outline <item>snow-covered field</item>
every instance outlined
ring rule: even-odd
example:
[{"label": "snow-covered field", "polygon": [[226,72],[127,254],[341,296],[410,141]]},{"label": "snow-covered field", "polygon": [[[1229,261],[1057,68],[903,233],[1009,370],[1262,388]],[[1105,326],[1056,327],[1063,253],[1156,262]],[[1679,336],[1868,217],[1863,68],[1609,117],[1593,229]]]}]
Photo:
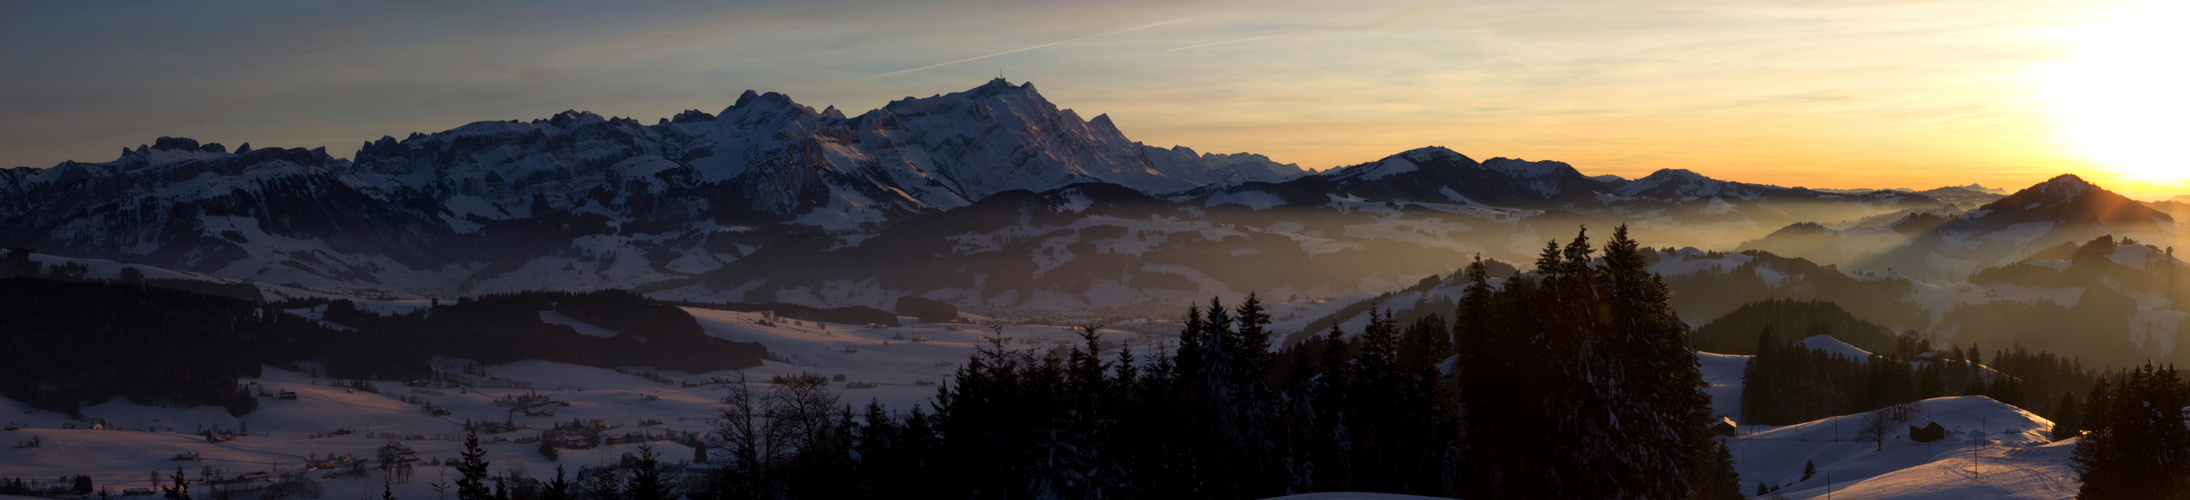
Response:
[{"label": "snow-covered field", "polygon": [[[2076,440],[2051,442],[2052,421],[1980,395],[1931,399],[1914,403],[1909,422],[1936,421],[1946,429],[1946,439],[1923,444],[1909,439],[1909,423],[1893,423],[1883,446],[1856,438],[1863,414],[1834,417],[1783,427],[1741,425],[1738,437],[1724,438],[1735,458],[1745,494],[1754,494],[1759,483],[1780,488],[1776,493],[1790,499],[1829,498],[1962,499],[1980,498],[2073,499],[2080,484],[2068,464]],[[1750,357],[1702,353],[1701,366],[1714,402],[1714,415],[1739,418],[1742,369]],[[1803,479],[1805,464],[1814,464],[1818,473]],[[1852,347],[1843,348],[1860,360],[1869,354]],[[1831,346],[1811,345],[1838,351]]]},{"label": "snow-covered field", "polygon": [[[370,460],[382,445],[397,440],[417,451],[420,458],[445,461],[459,454],[465,419],[500,422],[506,418],[542,429],[571,419],[600,420],[617,427],[607,434],[641,433],[659,435],[707,429],[703,419],[713,414],[720,386],[680,389],[615,371],[549,363],[529,362],[489,368],[494,375],[539,383],[541,394],[573,403],[550,418],[513,415],[492,401],[498,396],[526,392],[507,389],[445,389],[443,395],[419,394],[397,381],[378,381],[379,394],[328,386],[329,381],[269,367],[254,382],[270,391],[296,391],[297,400],[262,398],[260,409],[237,419],[218,407],[170,408],[140,405],[118,400],[83,409],[87,420],[105,423],[106,430],[83,429],[88,425],[51,412],[30,411],[20,402],[0,400],[12,420],[25,424],[25,429],[0,433],[0,439],[13,444],[38,436],[41,447],[0,449],[0,476],[48,480],[82,473],[117,494],[128,488],[149,487],[150,472],[172,473],[179,466],[195,481],[206,466],[231,477],[253,472],[279,473],[298,471],[310,458],[349,454]],[[553,475],[554,465],[537,452],[537,445],[515,443],[520,438],[539,435],[538,429],[480,436],[497,471],[520,470],[531,476]],[[560,462],[571,469],[612,462],[639,445],[619,444],[584,450],[564,450]],[[315,477],[328,496],[338,499],[378,491],[381,481],[377,476],[328,479]],[[410,482],[393,485],[398,498],[437,498],[428,485],[452,469],[422,466]],[[194,433],[201,427],[248,431],[249,435],[216,444]],[[436,417],[395,397],[418,396],[453,413]],[[653,445],[671,459],[690,459],[691,449],[668,441]],[[178,462],[172,458],[194,452],[200,460]],[[662,424],[642,425],[642,418],[661,419]],[[640,393],[658,396],[661,400],[641,401]]]},{"label": "snow-covered field", "polygon": [[[430,389],[418,393],[401,381],[373,381],[380,393],[339,388],[307,374],[266,367],[261,377],[243,380],[267,392],[294,391],[297,399],[262,398],[258,410],[237,419],[218,407],[176,408],[140,405],[119,399],[84,408],[84,421],[30,408],[20,402],[0,398],[0,419],[25,427],[0,434],[0,476],[46,481],[81,473],[118,495],[126,488],[149,487],[150,472],[171,473],[180,465],[194,481],[206,466],[231,477],[252,472],[296,472],[312,458],[349,454],[371,460],[381,446],[396,440],[416,450],[420,458],[446,461],[460,453],[464,421],[514,422],[531,429],[480,436],[497,473],[517,469],[529,476],[552,476],[558,464],[568,469],[612,463],[640,446],[634,443],[561,450],[560,462],[546,460],[535,444],[518,442],[558,423],[597,420],[612,427],[603,436],[638,434],[662,437],[709,431],[727,386],[704,382],[718,377],[735,378],[735,372],[689,373],[660,371],[673,385],[642,377],[645,367],[615,370],[537,361],[483,367],[491,376],[531,384],[532,390],[481,387]],[[709,335],[740,341],[759,341],[789,362],[772,362],[744,371],[755,392],[765,392],[771,375],[809,373],[846,378],[829,384],[844,404],[860,407],[873,400],[902,411],[932,398],[941,382],[981,346],[991,331],[977,326],[926,325],[884,328],[780,320],[772,326],[760,325],[761,314],[689,309]],[[1003,332],[1014,349],[1046,349],[1080,341],[1068,327],[1014,325]],[[313,474],[329,499],[377,495],[382,483],[377,475],[328,479]],[[453,468],[419,467],[410,481],[393,485],[397,497],[407,499],[439,498],[429,485]],[[570,405],[548,407],[554,416],[527,416],[495,403],[496,398],[532,392]],[[691,460],[693,449],[666,439],[650,444],[670,462]],[[211,428],[249,431],[231,441],[212,443],[195,432]],[[415,398],[451,412],[438,417],[400,398]],[[1105,330],[1105,338],[1120,341],[1138,338],[1135,334]],[[13,448],[34,435],[44,443],[38,448]],[[185,453],[197,453],[199,461],[171,461]],[[876,384],[870,388],[849,388],[854,381]],[[87,429],[103,421],[105,430]]]},{"label": "snow-covered field", "polygon": [[[727,386],[707,382],[736,373],[657,372],[672,384],[640,376],[650,368],[605,369],[536,361],[483,367],[493,377],[532,384],[531,390],[477,387],[415,390],[398,381],[374,381],[380,393],[339,388],[305,374],[267,367],[261,377],[245,380],[268,392],[294,391],[297,399],[262,398],[259,409],[238,419],[217,408],[165,408],[117,400],[84,408],[85,420],[73,420],[14,401],[0,400],[4,418],[25,428],[0,432],[0,444],[18,443],[36,435],[44,444],[36,448],[0,448],[0,476],[46,480],[83,473],[111,491],[150,486],[148,475],[181,467],[194,478],[207,466],[228,475],[298,471],[312,458],[347,454],[370,459],[381,446],[396,440],[416,450],[422,459],[445,461],[459,454],[464,421],[514,422],[530,429],[481,436],[496,471],[519,470],[530,476],[552,475],[557,464],[569,469],[607,464],[637,450],[636,442],[562,451],[560,461],[552,462],[522,440],[558,423],[597,420],[611,427],[604,436],[650,435],[658,437],[707,432]],[[1948,429],[1948,439],[1927,444],[1909,441],[1905,424],[1897,424],[1882,451],[1854,438],[1861,414],[1782,427],[1742,426],[1739,437],[1728,438],[1747,494],[1764,482],[1791,498],[1865,498],[2071,498],[2077,485],[2067,465],[2074,440],[2051,444],[2044,419],[1981,396],[1920,401],[1911,420],[1935,420]],[[687,308],[710,336],[762,343],[784,360],[744,371],[754,389],[765,390],[771,375],[805,373],[845,377],[829,385],[843,403],[858,407],[874,400],[900,410],[923,403],[992,333],[984,327],[939,324],[884,328],[785,320],[764,324],[761,314]],[[1705,353],[1700,360],[1718,415],[1740,418],[1741,371],[1749,357]],[[1014,349],[1049,349],[1081,342],[1071,329],[1059,326],[1012,326],[1003,332]],[[329,499],[376,495],[382,483],[377,474],[326,479],[314,474]],[[423,465],[409,482],[393,485],[399,499],[439,498],[429,485],[454,470]],[[501,397],[535,393],[570,405],[549,407],[554,416],[528,416],[494,402]],[[651,445],[671,462],[690,460],[692,449],[664,439]],[[1289,496],[1295,500],[1396,499],[1415,497],[1342,493]],[[194,433],[205,428],[248,431],[249,435],[216,444]],[[1149,350],[1147,337],[1106,330],[1105,338]],[[449,410],[449,415],[431,415],[409,399]],[[1804,463],[1816,463],[1819,473],[1807,480],[1801,478]],[[170,460],[188,452],[201,458],[192,462]],[[105,423],[105,430],[86,429],[92,422]]]},{"label": "snow-covered field", "polygon": [[[1864,415],[1841,416],[1779,428],[1742,428],[1742,436],[1728,440],[1747,493],[1753,493],[1760,482],[1781,487],[1780,494],[1792,499],[1826,497],[1829,488],[1832,498],[1927,498],[1950,499],[1983,498],[2052,499],[2073,498],[2080,483],[2074,479],[2069,459],[2076,440],[2050,441],[2051,421],[1981,396],[1928,399],[1917,403],[1911,422],[1936,421],[1947,429],[1946,439],[1926,444],[1909,440],[1907,423],[1894,423],[1882,449],[1855,437]],[[1805,481],[1801,476],[1806,463],[1814,463],[1818,472]]]}]

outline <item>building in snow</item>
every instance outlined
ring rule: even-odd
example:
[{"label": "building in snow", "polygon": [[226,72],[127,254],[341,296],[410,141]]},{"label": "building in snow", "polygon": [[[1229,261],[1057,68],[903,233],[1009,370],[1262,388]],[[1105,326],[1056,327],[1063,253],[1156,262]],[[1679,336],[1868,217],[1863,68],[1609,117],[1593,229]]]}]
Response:
[{"label": "building in snow", "polygon": [[1733,437],[1738,436],[1738,424],[1729,417],[1722,416],[1719,420],[1711,425],[1708,430],[1714,435],[1720,436]]},{"label": "building in snow", "polygon": [[1946,431],[1944,427],[1935,421],[1927,418],[1920,418],[1910,422],[1909,427],[1909,438],[1913,441],[1926,443],[1945,439]]}]

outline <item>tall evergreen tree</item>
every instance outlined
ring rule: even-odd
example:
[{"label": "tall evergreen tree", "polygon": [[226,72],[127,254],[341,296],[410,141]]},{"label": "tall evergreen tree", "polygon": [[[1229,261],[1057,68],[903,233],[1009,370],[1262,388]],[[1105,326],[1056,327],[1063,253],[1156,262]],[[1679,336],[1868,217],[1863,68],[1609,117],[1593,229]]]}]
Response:
[{"label": "tall evergreen tree", "polygon": [[485,451],[480,447],[476,430],[468,430],[463,450],[455,467],[461,476],[457,483],[459,500],[491,500],[494,496],[486,483],[490,463],[484,459]]},{"label": "tall evergreen tree", "polygon": [[1741,500],[1747,498],[1742,494],[1740,481],[1733,456],[1725,441],[1716,441],[1713,447],[1713,452],[1709,466],[1706,470],[1706,483],[1701,491],[1695,497],[1701,500]]},{"label": "tall evergreen tree", "polygon": [[1787,384],[1777,379],[1780,371],[1774,368],[1782,365],[1781,357],[1786,343],[1768,324],[1759,335],[1751,359],[1744,365],[1741,418],[1745,421],[1755,423],[1778,422],[1788,419],[1778,413],[1778,404],[1789,399],[1783,393]]},{"label": "tall evergreen tree", "polygon": [[1353,358],[1343,330],[1335,324],[1322,339],[1321,373],[1312,386],[1312,408],[1314,412],[1313,445],[1309,451],[1315,489],[1328,491],[1352,489],[1353,453],[1352,412],[1350,406],[1357,394],[1353,393]]},{"label": "tall evergreen tree", "polygon": [[675,498],[674,485],[664,480],[658,457],[650,445],[640,445],[638,458],[633,464],[631,475],[626,482],[624,496],[625,500],[671,500]]},{"label": "tall evergreen tree", "polygon": [[2053,420],[2055,424],[2051,431],[2052,436],[2055,441],[2063,440],[2082,435],[2081,420],[2078,405],[2073,393],[2063,393],[2062,398],[2057,405],[2056,416]]},{"label": "tall evergreen tree", "polygon": [[555,477],[545,485],[541,491],[537,500],[572,500],[572,495],[570,489],[571,485],[566,480],[565,472],[562,466],[557,465]]},{"label": "tall evergreen tree", "polygon": [[[1467,486],[1479,496],[1588,498],[1697,496],[1711,489],[1712,442],[1704,432],[1710,405],[1693,351],[1686,342],[1686,327],[1666,304],[1670,296],[1662,280],[1649,272],[1640,247],[1621,226],[1607,244],[1600,259],[1585,231],[1563,246],[1551,241],[1540,256],[1533,286],[1526,279],[1511,279],[1502,295],[1519,294],[1501,326],[1526,340],[1498,356],[1506,362],[1463,362],[1461,388],[1469,404],[1471,437],[1494,433],[1532,437],[1535,442],[1493,438],[1472,440],[1469,456],[1490,475]],[[1474,356],[1477,342],[1496,345],[1495,335],[1463,341],[1463,353]],[[1497,404],[1503,415],[1479,419],[1485,404]],[[1500,395],[1498,387],[1518,385],[1531,388]]]},{"label": "tall evergreen tree", "polygon": [[2085,424],[2090,427],[2073,452],[2073,467],[2082,482],[2078,499],[2190,499],[2190,428],[2185,428],[2183,408],[2190,403],[2190,392],[2172,367],[2158,368],[2149,364],[2117,376],[2118,383],[2110,388],[2102,381],[2086,401]]}]

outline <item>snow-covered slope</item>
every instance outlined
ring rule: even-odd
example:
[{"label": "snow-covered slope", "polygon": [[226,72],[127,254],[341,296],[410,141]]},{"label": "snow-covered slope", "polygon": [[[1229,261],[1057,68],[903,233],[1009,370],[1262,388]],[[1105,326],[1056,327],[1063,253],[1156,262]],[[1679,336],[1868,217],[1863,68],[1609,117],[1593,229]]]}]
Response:
[{"label": "snow-covered slope", "polygon": [[1698,352],[1699,368],[1708,386],[1707,391],[1712,399],[1712,413],[1715,418],[1739,418],[1742,414],[1741,395],[1744,385],[1744,372],[1752,356],[1742,355],[1733,355]]},{"label": "snow-covered slope", "polygon": [[[2074,440],[2053,443],[2050,434],[2052,422],[2026,411],[1979,395],[1930,399],[1913,403],[1908,422],[1893,422],[1882,448],[1876,443],[1857,440],[1855,431],[1865,415],[1838,416],[1784,427],[1741,425],[1737,437],[1723,438],[1734,456],[1745,494],[1753,494],[1760,483],[1789,499],[1825,498],[1829,488],[1831,498],[1956,499],[1969,498],[2073,499],[2079,484],[2068,464]],[[1701,368],[1712,396],[1715,416],[1739,416],[1742,372],[1750,357],[1700,353]],[[1945,441],[1920,443],[1908,439],[1909,423],[1936,421],[1948,430]],[[1811,348],[1867,357],[1868,353],[1828,337],[1815,337],[1802,341]],[[1813,463],[1818,473],[1804,480],[1803,469]]]},{"label": "snow-covered slope", "polygon": [[1283,181],[1301,171],[1256,155],[1203,155],[1186,148],[1157,148],[1130,141],[1104,116],[1089,120],[1050,103],[1030,85],[996,80],[964,92],[901,100],[857,116],[800,105],[782,94],[749,92],[717,115],[693,110],[652,125],[573,110],[535,121],[481,121],[443,132],[367,142],[347,161],[318,150],[236,148],[169,137],[126,151],[116,161],[0,170],[0,245],[34,248],[51,254],[130,261],[230,278],[318,285],[329,280],[382,291],[442,295],[537,289],[627,287],[696,275],[738,258],[786,234],[867,232],[913,216],[953,208],[1008,190],[1047,191],[1078,183],[1104,181],[1155,194],[1223,183]]},{"label": "snow-covered slope", "polygon": [[1805,348],[1813,351],[1826,353],[1830,355],[1860,363],[1866,363],[1875,355],[1866,350],[1861,349],[1828,335],[1815,335],[1796,342]]},{"label": "snow-covered slope", "polygon": [[[252,472],[295,472],[313,458],[349,454],[371,460],[381,446],[396,441],[437,462],[454,458],[461,448],[465,422],[510,422],[530,428],[479,436],[498,474],[513,469],[534,477],[612,462],[648,443],[670,463],[681,463],[694,455],[682,438],[709,431],[734,372],[685,373],[638,367],[617,370],[535,361],[479,367],[496,383],[461,387],[408,387],[401,380],[372,381],[378,392],[340,387],[309,374],[264,366],[262,375],[238,381],[256,392],[268,392],[254,412],[236,418],[220,407],[177,408],[143,405],[120,399],[83,407],[81,420],[0,397],[0,420],[23,428],[0,433],[9,446],[37,436],[44,444],[36,448],[0,447],[0,469],[7,477],[48,478],[84,474],[118,495],[125,488],[148,487],[147,473],[185,466],[194,480],[203,466],[229,478]],[[876,401],[901,411],[934,397],[940,384],[980,347],[991,330],[969,326],[936,324],[883,328],[770,318],[758,314],[687,308],[708,335],[739,341],[757,341],[788,359],[745,370],[746,384],[764,394],[773,375],[816,374],[832,378],[828,390],[853,407]],[[555,425],[599,421],[605,437],[649,436],[647,441],[560,450],[560,461],[550,461],[526,440]],[[1067,326],[1028,325],[1005,328],[1006,348],[1037,350],[1080,341]],[[325,478],[317,471],[314,477],[328,498],[378,497],[383,486],[380,474]],[[454,469],[419,463],[415,480],[391,484],[399,500],[440,499],[428,485]],[[518,412],[496,399],[533,394],[569,404],[543,406],[547,416]],[[196,433],[203,428],[246,432],[232,441],[210,442]],[[1140,346],[1154,338],[1105,329],[1105,339]],[[441,359],[443,369],[453,371],[469,362]],[[201,460],[171,461],[184,453],[196,453]],[[282,391],[297,393],[290,401],[270,396]],[[444,416],[428,413],[426,404],[449,411]]]},{"label": "snow-covered slope", "polygon": [[[1777,493],[1791,499],[1825,498],[1829,487],[1832,498],[2004,498],[2059,499],[2073,498],[2079,484],[2069,466],[2069,453],[2075,441],[2052,442],[2048,433],[2053,422],[1980,395],[1925,400],[1915,403],[1910,422],[1935,421],[1947,429],[1947,439],[1929,444],[1908,439],[1908,422],[1894,422],[1882,450],[1874,443],[1854,439],[1863,415],[1840,416],[1789,426],[1756,430],[1744,426],[1740,437],[1727,440],[1748,494],[1760,483],[1780,487]],[[1807,480],[1801,479],[1805,464],[1814,464],[1819,472]]]}]

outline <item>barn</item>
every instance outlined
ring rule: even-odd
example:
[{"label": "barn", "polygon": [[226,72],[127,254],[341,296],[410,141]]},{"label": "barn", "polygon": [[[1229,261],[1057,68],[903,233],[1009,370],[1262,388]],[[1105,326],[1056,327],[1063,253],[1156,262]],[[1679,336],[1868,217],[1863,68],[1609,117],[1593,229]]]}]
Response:
[{"label": "barn", "polygon": [[1734,437],[1738,436],[1738,424],[1734,421],[1727,417],[1722,416],[1718,421],[1713,423],[1708,429],[1711,434],[1718,436]]},{"label": "barn", "polygon": [[1927,418],[1920,418],[1909,423],[1909,437],[1912,441],[1928,443],[1945,439],[1947,430],[1937,422]]}]

